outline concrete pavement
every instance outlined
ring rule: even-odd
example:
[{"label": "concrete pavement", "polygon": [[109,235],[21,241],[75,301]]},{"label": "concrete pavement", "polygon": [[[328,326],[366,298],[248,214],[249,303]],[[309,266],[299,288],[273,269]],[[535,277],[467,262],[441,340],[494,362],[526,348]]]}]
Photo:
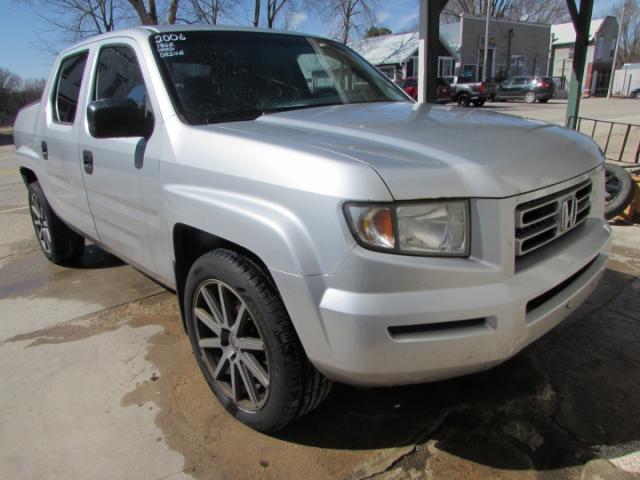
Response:
[{"label": "concrete pavement", "polygon": [[91,246],[78,265],[66,269],[49,264],[38,250],[25,206],[26,194],[17,173],[12,146],[0,147],[0,456],[0,478],[31,479],[51,478],[142,479],[180,478],[217,479],[343,478],[594,479],[640,478],[640,236],[639,226],[616,225],[614,257],[602,283],[592,298],[565,323],[507,363],[489,372],[434,384],[397,388],[364,390],[337,385],[323,407],[276,436],[267,436],[252,431],[232,420],[213,398],[196,366],[180,322],[175,297],[120,261]]}]

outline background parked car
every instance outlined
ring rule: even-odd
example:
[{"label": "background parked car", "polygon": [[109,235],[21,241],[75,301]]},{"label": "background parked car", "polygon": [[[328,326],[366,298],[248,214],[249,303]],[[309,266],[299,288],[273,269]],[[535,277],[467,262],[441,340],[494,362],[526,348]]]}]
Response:
[{"label": "background parked car", "polygon": [[508,100],[523,100],[529,103],[533,103],[537,100],[541,103],[546,103],[554,94],[554,80],[550,77],[522,76],[517,76],[508,79],[500,84],[497,89],[495,95],[495,100],[505,101]]},{"label": "background parked car", "polygon": [[[447,102],[452,101],[452,95],[451,86],[442,78],[437,78],[437,103],[446,104]],[[403,80],[398,81],[397,84],[409,95],[415,100],[417,100],[418,93],[417,80],[415,77],[410,77]]]},{"label": "background parked car", "polygon": [[468,107],[472,104],[477,107],[483,106],[488,98],[483,85],[481,82],[473,82],[473,80],[467,77],[453,76],[442,77],[451,85],[453,100],[457,102],[459,106],[464,106]]},{"label": "background parked car", "polygon": [[638,88],[630,92],[630,97],[633,98],[640,99],[640,88]]}]

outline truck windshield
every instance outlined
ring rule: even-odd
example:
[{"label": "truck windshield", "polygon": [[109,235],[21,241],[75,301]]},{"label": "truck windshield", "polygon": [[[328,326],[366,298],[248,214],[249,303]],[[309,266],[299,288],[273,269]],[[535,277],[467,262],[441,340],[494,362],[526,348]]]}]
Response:
[{"label": "truck windshield", "polygon": [[409,101],[405,95],[383,74],[342,45],[328,40],[292,35],[254,32],[204,31],[178,31],[150,36],[150,41],[166,86],[177,112],[184,121],[191,124],[202,124],[254,119],[265,114],[294,109],[369,102]]}]

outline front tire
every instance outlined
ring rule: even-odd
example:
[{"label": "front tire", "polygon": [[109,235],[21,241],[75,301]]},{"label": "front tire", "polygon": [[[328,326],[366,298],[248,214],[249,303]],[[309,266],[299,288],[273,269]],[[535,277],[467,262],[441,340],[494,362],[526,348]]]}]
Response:
[{"label": "front tire", "polygon": [[48,259],[55,264],[62,265],[80,258],[84,250],[85,239],[67,226],[55,213],[50,206],[39,183],[35,181],[28,185],[28,195],[30,212],[35,232],[43,252]]},{"label": "front tire", "polygon": [[526,103],[533,104],[536,100],[536,96],[535,92],[531,91],[530,91],[525,94],[524,99]]},{"label": "front tire", "polygon": [[201,256],[190,269],[185,290],[184,305],[188,333],[197,362],[209,386],[224,408],[239,421],[256,430],[264,432],[275,432],[317,407],[327,397],[332,383],[319,373],[308,360],[280,297],[268,278],[253,262],[229,250],[219,249]]}]

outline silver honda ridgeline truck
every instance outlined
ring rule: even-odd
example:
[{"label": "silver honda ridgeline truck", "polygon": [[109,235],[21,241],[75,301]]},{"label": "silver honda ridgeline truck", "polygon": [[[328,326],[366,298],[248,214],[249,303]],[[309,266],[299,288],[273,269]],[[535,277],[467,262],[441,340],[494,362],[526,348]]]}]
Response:
[{"label": "silver honda ridgeline truck", "polygon": [[95,37],[67,49],[56,62],[40,103],[24,108],[15,122],[15,139],[35,230],[45,255],[56,264],[72,262],[81,255],[87,238],[176,292],[196,360],[216,397],[235,418],[260,431],[275,431],[318,406],[328,394],[332,380],[359,385],[396,385],[432,381],[484,370],[505,361],[567,317],[592,293],[607,263],[611,231],[603,219],[603,156],[593,141],[573,131],[537,121],[468,109],[415,103],[380,72],[344,46],[325,38],[260,30],[140,27]]}]

